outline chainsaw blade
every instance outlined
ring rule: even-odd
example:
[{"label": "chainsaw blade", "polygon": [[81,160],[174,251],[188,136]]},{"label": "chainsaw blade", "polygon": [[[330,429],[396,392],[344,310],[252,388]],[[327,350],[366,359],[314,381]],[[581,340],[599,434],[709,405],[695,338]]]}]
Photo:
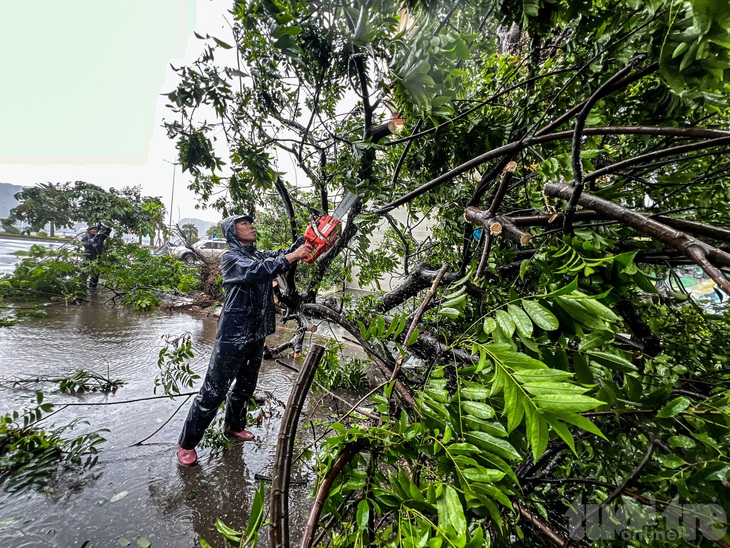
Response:
[{"label": "chainsaw blade", "polygon": [[344,197],[332,214],[332,218],[337,220],[341,220],[354,204],[357,200],[358,196],[352,192],[348,192]]}]

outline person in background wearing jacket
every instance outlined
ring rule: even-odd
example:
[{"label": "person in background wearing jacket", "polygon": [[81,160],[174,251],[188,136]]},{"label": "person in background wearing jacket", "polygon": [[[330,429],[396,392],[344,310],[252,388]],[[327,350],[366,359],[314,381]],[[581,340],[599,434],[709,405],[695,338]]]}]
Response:
[{"label": "person in background wearing jacket", "polygon": [[97,288],[99,276],[98,268],[94,263],[100,260],[102,254],[104,249],[104,242],[112,229],[100,222],[95,225],[88,226],[86,233],[80,238],[84,248],[84,259],[90,266],[90,272],[87,282],[89,289],[95,290]]},{"label": "person in background wearing jacket", "polygon": [[275,332],[275,319],[272,281],[279,275],[288,270],[293,263],[310,255],[314,249],[301,238],[287,250],[261,251],[254,246],[256,235],[252,216],[243,215],[226,218],[220,223],[229,248],[221,257],[221,271],[226,295],[218,322],[216,340],[202,387],[193,401],[179,439],[177,457],[180,466],[191,466],[198,461],[195,448],[202,439],[205,431],[212,422],[221,403],[226,400],[224,433],[241,441],[252,441],[255,435],[246,429],[247,405],[255,390],[263,354],[265,337]]}]

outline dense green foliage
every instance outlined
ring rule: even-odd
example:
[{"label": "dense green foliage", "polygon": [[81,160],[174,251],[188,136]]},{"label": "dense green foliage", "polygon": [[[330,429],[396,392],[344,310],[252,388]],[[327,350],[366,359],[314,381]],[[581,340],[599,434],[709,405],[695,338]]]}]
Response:
[{"label": "dense green foliage", "polygon": [[104,287],[114,290],[116,298],[141,310],[155,308],[161,304],[160,295],[165,292],[189,293],[200,287],[200,281],[192,270],[171,255],[157,256],[134,244],[125,244],[119,239],[106,239],[105,251],[98,262],[83,261],[83,255],[78,248],[70,244],[54,250],[38,245],[32,246],[30,253],[17,264],[13,273],[0,277],[0,296],[30,300],[41,298],[45,299],[70,301],[87,296],[86,280],[92,269],[99,271]]},{"label": "dense green foliage", "polygon": [[349,390],[361,390],[367,387],[368,379],[363,369],[364,364],[363,360],[346,355],[344,345],[329,338],[326,343],[324,356],[319,365],[314,377],[315,381],[324,388],[330,390],[344,389]]},{"label": "dense green foliage", "polygon": [[[310,302],[334,258],[346,256],[345,267],[360,266],[360,281],[384,279],[395,291],[337,313],[309,304],[303,310],[339,322],[359,340],[388,377],[394,373],[402,385],[386,382],[374,398],[381,419],[374,424],[337,423],[322,452],[322,474],[336,474],[321,496],[325,515],[316,520],[330,545],[479,546],[489,543],[534,545],[594,540],[603,545],[623,544],[605,519],[601,527],[574,527],[567,510],[579,503],[623,507],[645,515],[707,504],[729,509],[730,449],[726,316],[703,310],[677,282],[676,267],[695,262],[727,297],[729,178],[730,12],[717,1],[691,0],[397,2],[390,0],[349,3],[245,0],[233,3],[232,37],[206,37],[206,51],[194,65],[180,68],[181,84],[167,96],[176,115],[167,130],[177,140],[181,165],[196,177],[192,189],[224,211],[264,209],[303,173],[310,192],[294,202],[294,220],[311,204],[327,212],[346,189],[361,197],[335,249],[314,265],[302,294]],[[680,539],[649,538],[626,525],[632,544],[693,544],[696,525],[661,520],[650,531],[674,531]],[[442,263],[444,277],[428,308],[416,312]],[[418,355],[423,367],[399,369],[410,354]],[[716,540],[724,533],[708,528],[701,535]],[[290,312],[296,312],[302,301],[292,298]],[[414,318],[418,326],[403,340]]]},{"label": "dense green foliage", "polygon": [[102,221],[123,232],[137,233],[140,237],[144,235],[154,238],[157,232],[165,232],[165,208],[159,198],[155,197],[142,196],[140,187],[125,187],[120,191],[113,189],[107,191],[95,185],[81,181],[70,183],[46,183],[27,188],[17,194],[15,198],[21,203],[10,211],[8,218],[2,220],[4,226],[20,222],[26,223],[31,231],[37,232],[50,222],[50,235],[54,236],[56,227],[73,227],[78,221],[93,224]]},{"label": "dense green foliage", "polygon": [[99,445],[105,440],[102,436],[103,430],[74,437],[66,436],[73,428],[84,422],[79,420],[54,428],[39,428],[38,422],[53,410],[53,405],[44,401],[43,394],[39,391],[34,404],[6,414],[0,417],[0,479],[7,491],[17,493],[32,489],[40,489],[47,486],[49,478],[65,465],[90,466],[96,462]]}]

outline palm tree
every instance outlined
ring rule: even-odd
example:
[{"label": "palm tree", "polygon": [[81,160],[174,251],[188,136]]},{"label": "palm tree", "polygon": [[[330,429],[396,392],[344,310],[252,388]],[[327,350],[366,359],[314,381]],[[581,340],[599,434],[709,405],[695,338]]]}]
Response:
[{"label": "palm tree", "polygon": [[181,229],[186,238],[190,243],[194,243],[199,240],[198,228],[192,223],[187,223],[181,227]]}]

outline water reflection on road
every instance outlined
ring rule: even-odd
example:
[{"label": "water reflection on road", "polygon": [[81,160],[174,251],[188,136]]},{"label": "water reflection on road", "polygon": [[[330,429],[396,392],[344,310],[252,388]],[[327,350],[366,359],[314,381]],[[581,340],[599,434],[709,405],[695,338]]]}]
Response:
[{"label": "water reflection on road", "polygon": [[[184,548],[198,546],[199,534],[215,547],[226,546],[213,527],[216,518],[237,529],[244,528],[259,473],[270,477],[282,409],[272,402],[268,418],[254,431],[258,441],[221,452],[200,451],[200,465],[189,469],[178,468],[175,456],[177,438],[189,405],[182,399],[156,399],[121,405],[70,407],[49,419],[59,425],[74,417],[86,417],[89,429],[110,428],[97,465],[85,472],[63,470],[47,495],[0,496],[0,546],[75,548],[90,540],[95,548],[118,546],[118,538],[148,538],[153,548],[164,547]],[[124,380],[126,384],[113,395],[89,394],[80,397],[48,392],[46,399],[57,403],[115,402],[153,396],[153,380],[158,371],[157,359],[164,335],[191,332],[195,357],[192,367],[203,375],[215,335],[216,318],[197,318],[185,313],[150,312],[142,313],[105,306],[103,293],[93,295],[90,305],[50,306],[47,318],[30,319],[10,328],[0,328],[0,376],[4,379],[55,375],[83,368]],[[277,400],[286,401],[296,373],[272,362],[263,362],[258,393],[270,392]],[[290,512],[292,542],[297,540],[310,505],[308,485],[292,486]],[[22,390],[0,383],[0,411],[4,412],[29,402],[34,393],[32,386]],[[142,446],[133,446],[164,424],[175,413],[171,421]],[[308,471],[294,468],[293,478],[314,479]],[[127,495],[114,502],[107,502],[123,493]],[[267,544],[265,530],[260,545]]]}]

